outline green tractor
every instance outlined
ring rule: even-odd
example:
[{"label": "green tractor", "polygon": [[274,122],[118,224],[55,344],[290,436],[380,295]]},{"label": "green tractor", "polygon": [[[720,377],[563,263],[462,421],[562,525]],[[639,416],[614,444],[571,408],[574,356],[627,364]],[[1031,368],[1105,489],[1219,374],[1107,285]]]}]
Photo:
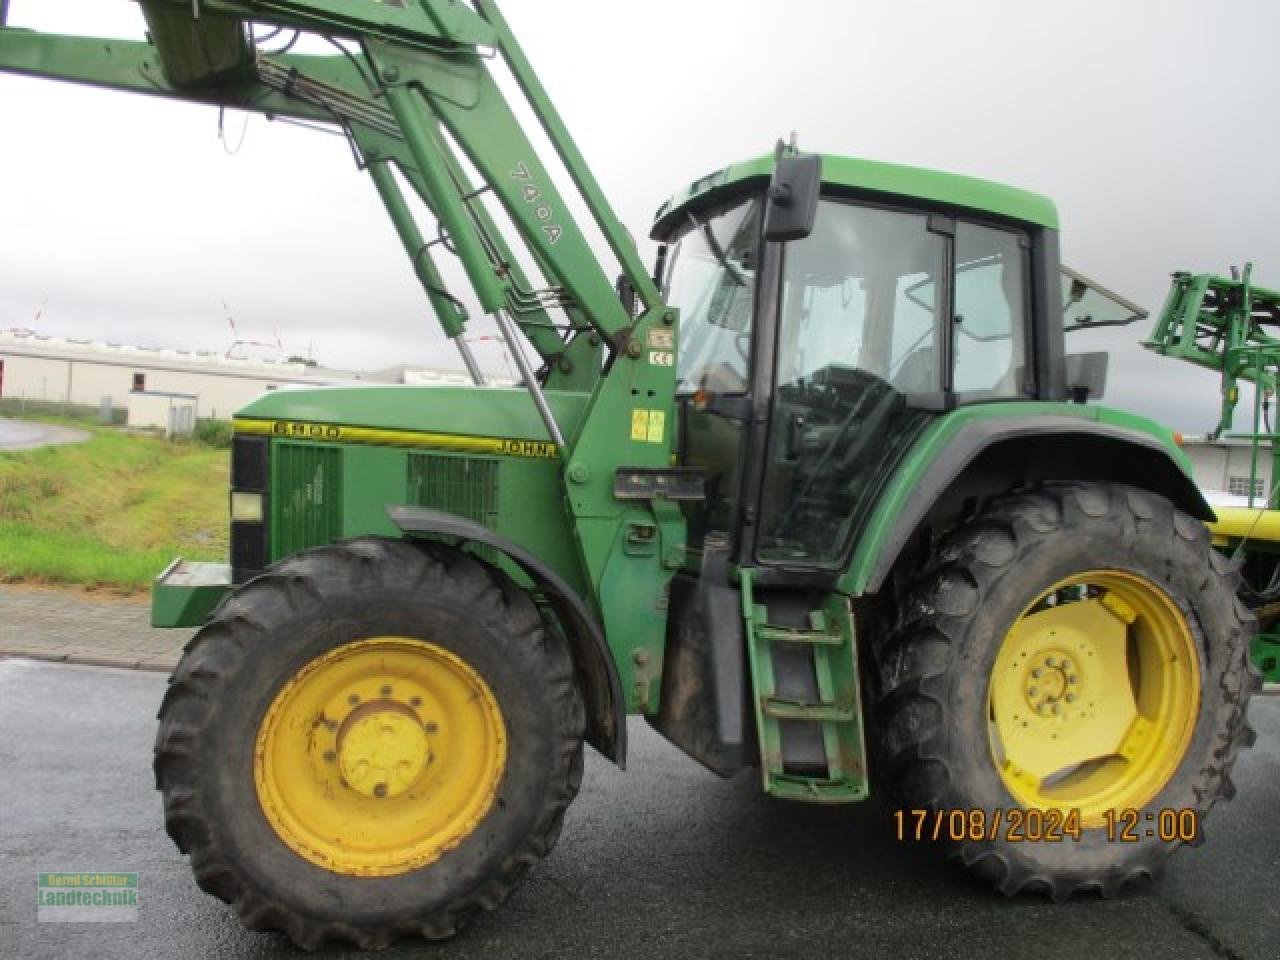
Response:
[{"label": "green tractor", "polygon": [[[584,743],[622,766],[633,714],[721,777],[756,768],[764,792],[790,801],[832,804],[866,800],[872,778],[896,794],[903,835],[950,842],[963,864],[1006,894],[1114,893],[1202,835],[1200,820],[1225,796],[1238,749],[1252,742],[1245,708],[1259,681],[1248,660],[1254,622],[1204,524],[1214,518],[1167,429],[1087,402],[1105,379],[1105,356],[1067,356],[1065,328],[1134,314],[1126,303],[1059,265],[1057,212],[1045,197],[967,177],[780,148],[692,182],[656,213],[657,269],[647,271],[493,0],[142,0],[149,40],[129,43],[0,30],[0,69],[334,125],[344,133],[383,201],[431,305],[478,383],[472,388],[368,386],[271,392],[235,416],[228,566],[176,562],[155,582],[154,623],[200,628],[172,678],[160,711],[154,764],[168,829],[205,890],[231,904],[248,928],[282,930],[304,948],[335,938],[374,948],[400,935],[450,936],[478,911],[495,908],[553,844],[582,779]],[[523,375],[518,390],[487,387],[462,338],[470,314],[436,263],[456,255],[480,310],[495,318]],[[580,224],[494,79],[509,69],[591,220]],[[425,235],[408,208],[406,185],[437,220]],[[330,43],[329,54],[294,51],[294,32]]]}]

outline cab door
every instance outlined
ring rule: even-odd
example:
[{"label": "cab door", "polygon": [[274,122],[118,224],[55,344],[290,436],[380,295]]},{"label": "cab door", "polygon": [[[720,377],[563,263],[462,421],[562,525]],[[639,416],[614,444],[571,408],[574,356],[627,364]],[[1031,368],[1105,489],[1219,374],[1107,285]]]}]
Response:
[{"label": "cab door", "polygon": [[920,210],[826,198],[821,204],[812,234],[784,246],[775,321],[777,351],[770,370],[757,372],[758,379],[771,376],[772,402],[767,431],[757,447],[764,452],[753,560],[763,565],[806,570],[841,569],[885,482],[932,419],[960,404],[1027,398],[1034,393],[1027,345],[1029,240],[1015,228],[967,221]]}]

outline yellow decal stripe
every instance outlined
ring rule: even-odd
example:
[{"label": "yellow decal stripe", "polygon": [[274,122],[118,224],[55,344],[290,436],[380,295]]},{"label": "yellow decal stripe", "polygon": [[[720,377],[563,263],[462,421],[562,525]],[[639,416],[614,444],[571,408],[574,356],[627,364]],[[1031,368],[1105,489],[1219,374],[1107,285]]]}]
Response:
[{"label": "yellow decal stripe", "polygon": [[461,435],[364,427],[312,422],[236,418],[233,423],[235,433],[322,442],[369,444],[420,447],[458,452],[529,458],[551,459],[558,457],[557,445],[549,441]]}]

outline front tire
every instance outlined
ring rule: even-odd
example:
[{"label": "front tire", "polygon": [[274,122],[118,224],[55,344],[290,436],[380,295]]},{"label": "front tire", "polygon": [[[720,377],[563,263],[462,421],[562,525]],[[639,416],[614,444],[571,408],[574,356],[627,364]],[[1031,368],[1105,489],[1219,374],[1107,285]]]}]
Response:
[{"label": "front tire", "polygon": [[546,629],[533,602],[502,573],[449,546],[368,538],[297,554],[235,592],[191,642],[172,678],[160,710],[154,764],[169,834],[190,859],[200,888],[231,904],[250,930],[281,930],[306,950],[334,938],[375,949],[402,935],[448,938],[479,910],[491,910],[503,901],[526,870],[551,850],[581,779],[584,714],[566,644]]},{"label": "front tire", "polygon": [[[896,628],[876,655],[877,723],[891,779],[907,808],[964,814],[980,809],[989,833],[955,839],[953,849],[965,866],[1004,893],[1039,892],[1060,900],[1087,889],[1111,896],[1132,880],[1153,876],[1183,839],[1200,842],[1199,824],[1218,800],[1235,794],[1229,774],[1239,748],[1254,741],[1246,719],[1248,698],[1261,684],[1247,657],[1254,619],[1236,599],[1235,576],[1226,559],[1212,549],[1206,528],[1158,495],[1119,484],[1050,485],[997,500],[976,519],[948,536],[905,594]],[[1064,820],[1074,811],[1080,838],[1025,843],[991,824],[1008,810],[1056,810]],[[1163,841],[1155,829],[1161,810],[1194,811],[1195,836]],[[1131,809],[1140,824],[1133,839],[1121,842],[1115,817]]]}]

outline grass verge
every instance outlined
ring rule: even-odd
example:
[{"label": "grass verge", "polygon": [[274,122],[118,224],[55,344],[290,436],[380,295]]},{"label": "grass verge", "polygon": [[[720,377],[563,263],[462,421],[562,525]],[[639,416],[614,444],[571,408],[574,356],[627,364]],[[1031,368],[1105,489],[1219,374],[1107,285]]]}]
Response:
[{"label": "grass verge", "polygon": [[91,432],[86,443],[0,454],[0,582],[33,581],[113,588],[123,592],[143,591],[175,555],[194,560],[226,560],[229,451],[191,443],[173,443],[154,437],[76,423],[76,427]]}]

